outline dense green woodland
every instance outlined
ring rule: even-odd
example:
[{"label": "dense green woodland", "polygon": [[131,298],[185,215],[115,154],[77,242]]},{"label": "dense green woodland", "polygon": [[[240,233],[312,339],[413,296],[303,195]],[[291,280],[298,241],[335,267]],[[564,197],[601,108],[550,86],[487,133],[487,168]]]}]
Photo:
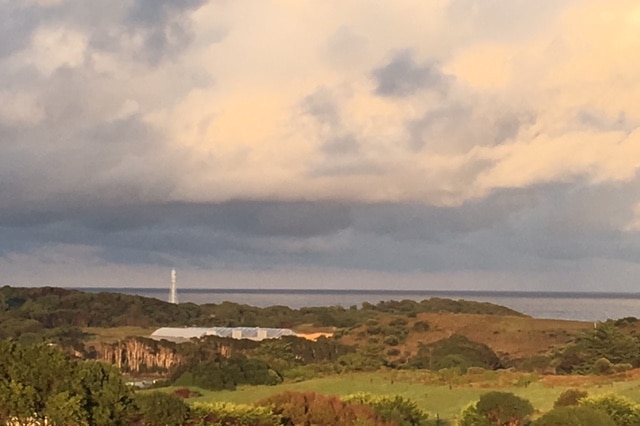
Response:
[{"label": "dense green woodland", "polygon": [[228,302],[198,305],[192,303],[172,304],[153,298],[115,293],[91,293],[51,287],[33,288],[18,288],[7,286],[0,288],[0,318],[3,324],[2,335],[8,337],[17,332],[30,333],[57,327],[180,326],[252,326],[289,328],[302,324],[314,324],[322,326],[349,327],[363,323],[368,319],[385,314],[415,315],[424,312],[450,312],[521,316],[522,314],[507,308],[487,303],[432,298],[418,302],[410,300],[396,301],[384,301],[374,305],[365,302],[361,307],[311,307],[295,309],[284,306],[274,306],[262,308]]}]

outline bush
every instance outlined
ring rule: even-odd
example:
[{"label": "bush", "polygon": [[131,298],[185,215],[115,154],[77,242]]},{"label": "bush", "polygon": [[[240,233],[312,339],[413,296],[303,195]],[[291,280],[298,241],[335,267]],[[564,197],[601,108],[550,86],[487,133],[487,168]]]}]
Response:
[{"label": "bush", "polygon": [[429,323],[426,321],[419,320],[421,321],[416,321],[413,325],[413,330],[416,332],[424,332],[429,331],[430,327]]},{"label": "bush", "polygon": [[399,349],[395,348],[392,348],[387,351],[387,356],[393,357],[397,356],[401,354],[401,352]]},{"label": "bush", "polygon": [[397,336],[393,335],[389,335],[384,338],[384,343],[389,346],[396,346],[399,344],[399,340]]},{"label": "bush", "polygon": [[524,371],[529,372],[533,372],[544,373],[550,369],[552,358],[542,355],[538,355],[522,360],[518,369]]},{"label": "bush", "polygon": [[599,375],[605,375],[609,374],[613,372],[613,365],[607,358],[604,357],[597,359],[594,363],[592,367],[592,373]]},{"label": "bush", "polygon": [[136,396],[136,401],[141,417],[142,424],[150,426],[179,426],[184,425],[189,416],[190,411],[188,406],[184,403],[180,397],[156,391],[151,393],[140,394]]},{"label": "bush", "polygon": [[199,397],[203,395],[199,392],[197,391],[192,391],[191,389],[184,387],[186,388],[179,388],[172,392],[172,394],[181,398],[185,399],[195,397]]},{"label": "bush", "polygon": [[578,406],[565,406],[555,408],[534,422],[532,426],[616,426],[616,424],[609,415],[602,411],[590,407]]},{"label": "bush", "polygon": [[511,393],[494,391],[482,395],[476,404],[468,407],[462,412],[461,426],[483,426],[487,425],[512,426],[519,426],[526,425],[534,411],[532,404],[527,400],[521,398]]},{"label": "bush", "polygon": [[571,388],[564,391],[560,394],[554,403],[554,408],[561,407],[571,406],[575,406],[579,405],[580,400],[588,396],[588,392],[578,389]]},{"label": "bush", "polygon": [[343,402],[335,396],[326,396],[310,392],[294,392],[289,391],[266,398],[258,403],[258,405],[271,407],[272,412],[282,417],[283,424],[294,425],[339,426],[392,426],[384,421],[380,415],[376,413],[374,409],[368,406],[360,404]]},{"label": "bush", "polygon": [[238,426],[278,426],[282,425],[281,417],[275,414],[267,407],[259,407],[239,404],[221,403],[194,403],[192,406],[192,420],[194,424],[202,425],[223,426],[231,425]]},{"label": "bush", "polygon": [[636,425],[640,424],[640,407],[625,397],[613,394],[603,394],[605,395],[589,396],[580,400],[580,405],[603,411],[609,415],[617,425],[625,426],[628,425]]},{"label": "bush", "polygon": [[619,373],[631,370],[633,367],[631,364],[627,363],[620,363],[618,364],[613,364],[613,370],[615,373]]},{"label": "bush", "polygon": [[282,382],[282,378],[278,373],[273,370],[263,361],[255,359],[249,359],[243,356],[233,356],[229,358],[219,358],[212,361],[197,364],[181,374],[179,378],[175,380],[174,385],[179,386],[196,386],[201,388],[210,390],[235,389],[236,386],[241,384],[258,385],[274,385]]},{"label": "bush", "polygon": [[433,370],[439,370],[445,368],[458,368],[465,372],[469,367],[474,366],[492,370],[501,367],[500,359],[487,345],[469,340],[466,336],[454,335],[448,338],[440,340],[426,345],[421,345],[416,356],[410,360],[410,364],[415,368],[425,368]]},{"label": "bush", "polygon": [[354,402],[372,407],[385,421],[392,422],[397,426],[425,426],[429,424],[428,418],[428,414],[418,408],[415,402],[400,396],[376,396],[365,393],[360,393],[347,396],[344,400],[348,402]]},{"label": "bush", "polygon": [[399,317],[397,318],[395,318],[389,322],[389,326],[395,327],[399,327],[402,328],[407,326],[408,322],[405,318]]}]

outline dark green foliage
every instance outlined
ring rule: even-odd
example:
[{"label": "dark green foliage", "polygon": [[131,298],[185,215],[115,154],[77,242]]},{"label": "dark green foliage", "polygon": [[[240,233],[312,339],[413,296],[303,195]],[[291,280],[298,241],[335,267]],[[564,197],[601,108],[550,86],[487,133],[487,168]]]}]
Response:
[{"label": "dark green foliage", "polygon": [[251,385],[274,385],[282,382],[282,377],[268,366],[265,362],[257,359],[249,359],[243,356],[234,356],[227,358],[219,356],[212,361],[204,362],[191,366],[186,366],[183,372],[174,384],[178,386],[196,386],[205,389],[213,390],[234,389],[238,385],[246,384]]},{"label": "dark green foliage", "polygon": [[289,369],[304,365],[318,363],[335,362],[340,356],[354,352],[353,348],[347,346],[336,341],[322,336],[314,341],[294,336],[285,336],[279,339],[275,339],[265,340],[259,343],[256,348],[250,351],[250,356],[263,360],[272,368],[282,373]]},{"label": "dark green foliage", "polygon": [[339,372],[354,371],[374,371],[379,369],[384,365],[385,361],[383,355],[383,347],[372,344],[368,344],[356,352],[347,354],[342,356],[337,360],[336,367]]},{"label": "dark green foliage", "polygon": [[153,392],[151,393],[141,394],[136,396],[136,403],[141,413],[142,413],[138,421],[147,426],[183,426],[189,417],[190,411],[188,405],[179,397],[160,392]]},{"label": "dark green foliage", "polygon": [[554,407],[577,406],[580,400],[588,396],[588,392],[578,389],[571,388],[564,391],[560,394],[554,403]]},{"label": "dark green foliage", "polygon": [[638,318],[634,317],[624,317],[619,319],[618,319],[613,322],[613,325],[617,327],[621,327],[632,326],[636,325],[639,320]]},{"label": "dark green foliage", "polygon": [[616,425],[621,426],[631,426],[640,425],[640,407],[627,398],[613,394],[606,394],[602,395],[590,396],[581,399],[580,406],[587,407],[605,412],[611,417]]},{"label": "dark green foliage", "polygon": [[375,305],[368,303],[363,303],[363,309],[385,313],[406,315],[412,318],[417,313],[436,313],[441,312],[474,314],[497,315],[520,316],[524,315],[509,308],[489,303],[483,302],[444,299],[440,298],[431,298],[417,302],[412,300],[390,301],[382,301]]},{"label": "dark green foliage", "polygon": [[482,395],[476,404],[469,407],[463,411],[460,426],[483,426],[487,425],[506,426],[522,426],[528,424],[529,419],[534,411],[532,404],[528,401],[508,392],[500,392],[494,391]]},{"label": "dark green foliage", "polygon": [[383,419],[371,407],[360,404],[343,402],[335,396],[326,396],[310,392],[293,392],[289,391],[269,397],[259,402],[257,405],[270,406],[274,413],[282,416],[284,425],[344,426],[391,426],[394,424]]},{"label": "dark green foliage", "polygon": [[598,375],[604,375],[611,374],[614,368],[612,364],[607,358],[603,357],[598,359],[594,362],[592,367],[591,372]]},{"label": "dark green foliage", "polygon": [[612,364],[627,363],[635,367],[640,366],[640,345],[636,338],[624,333],[611,323],[599,323],[596,328],[580,335],[574,344],[570,346],[561,354],[560,363],[557,368],[558,372],[583,374],[590,373],[605,373],[608,366],[605,361],[601,361],[596,365],[599,359],[605,358]]},{"label": "dark green foliage", "polygon": [[222,403],[196,403],[191,408],[191,424],[195,426],[203,426],[207,425],[216,426],[282,426],[281,417],[271,412],[270,407],[260,407],[245,405],[241,405]]},{"label": "dark green foliage", "polygon": [[421,321],[416,321],[413,325],[413,330],[416,332],[425,332],[429,330],[430,328],[429,323],[426,321],[419,320]]},{"label": "dark green foliage", "polygon": [[534,422],[532,426],[616,426],[616,423],[603,411],[588,407],[569,406],[555,408]]},{"label": "dark green foliage", "polygon": [[128,425],[134,412],[134,406],[132,402],[132,392],[122,381],[119,373],[114,367],[92,361],[80,362],[71,358],[66,354],[54,347],[45,345],[25,346],[12,342],[0,341],[0,422],[5,422],[9,416],[13,416],[23,419],[48,417],[52,425],[63,425],[84,423],[95,426],[110,425]]},{"label": "dark green foliage", "polygon": [[434,370],[438,370],[448,368],[459,368],[464,371],[468,368],[473,366],[488,369],[496,369],[501,367],[500,361],[496,354],[486,345],[476,342],[470,340],[464,336],[454,335],[446,339],[441,340],[425,345],[421,345],[416,356],[410,360],[409,364],[415,368],[421,368]]},{"label": "dark green foliage", "polygon": [[396,346],[399,344],[399,340],[400,340],[397,336],[393,335],[387,335],[384,339],[384,344],[390,346]]},{"label": "dark green foliage", "polygon": [[551,366],[552,360],[550,357],[542,355],[537,355],[522,360],[516,365],[517,369],[521,371],[531,372],[544,373],[548,372],[549,370],[553,371]]}]

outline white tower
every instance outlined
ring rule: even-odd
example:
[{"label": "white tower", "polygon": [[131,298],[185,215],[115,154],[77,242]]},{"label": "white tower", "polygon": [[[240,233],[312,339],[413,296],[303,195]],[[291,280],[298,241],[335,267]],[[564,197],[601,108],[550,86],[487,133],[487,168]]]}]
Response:
[{"label": "white tower", "polygon": [[176,276],[176,272],[175,268],[171,270],[171,283],[169,299],[169,303],[178,304],[177,287]]}]

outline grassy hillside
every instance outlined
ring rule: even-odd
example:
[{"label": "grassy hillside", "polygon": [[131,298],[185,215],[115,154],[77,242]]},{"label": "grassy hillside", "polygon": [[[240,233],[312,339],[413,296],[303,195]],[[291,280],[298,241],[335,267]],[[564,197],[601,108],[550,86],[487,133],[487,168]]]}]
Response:
[{"label": "grassy hillside", "polygon": [[[554,349],[563,347],[579,333],[594,327],[593,323],[587,322],[530,318],[521,316],[506,316],[448,313],[424,313],[412,318],[407,318],[402,328],[406,330],[406,335],[398,348],[402,352],[416,353],[420,344],[431,343],[455,334],[466,336],[470,339],[488,345],[499,355],[513,359],[523,358],[546,353]],[[365,324],[350,330],[341,340],[347,344],[365,344],[371,341],[370,325]],[[382,331],[396,320],[398,316],[389,316],[380,320],[375,326],[382,327]],[[428,323],[428,331],[416,330],[416,324]]]}]

